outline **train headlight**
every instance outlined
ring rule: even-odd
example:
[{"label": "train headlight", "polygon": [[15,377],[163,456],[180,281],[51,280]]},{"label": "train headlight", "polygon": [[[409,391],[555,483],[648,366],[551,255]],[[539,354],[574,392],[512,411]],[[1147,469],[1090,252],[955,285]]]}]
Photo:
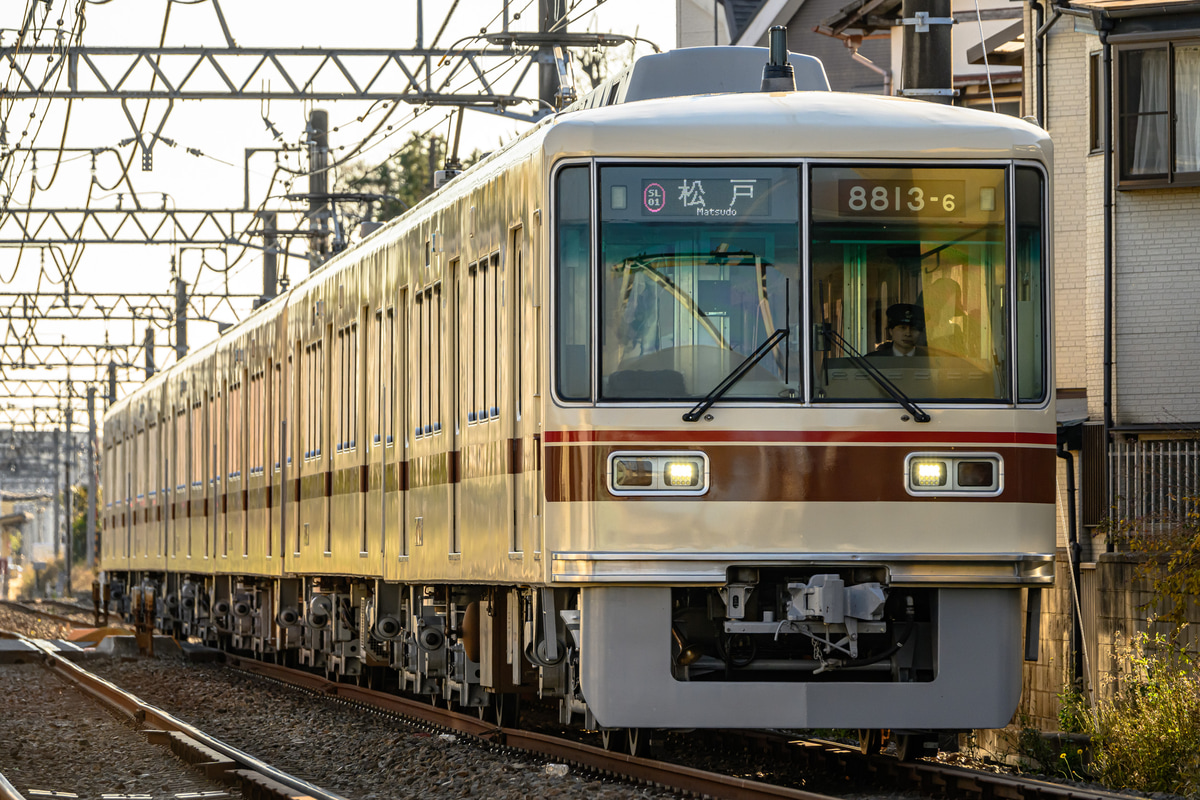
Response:
[{"label": "train headlight", "polygon": [[665,464],[665,478],[668,486],[677,487],[693,487],[697,485],[699,478],[699,472],[698,465],[692,461],[670,461]]},{"label": "train headlight", "polygon": [[619,496],[647,496],[700,495],[706,493],[709,487],[709,462],[706,454],[696,451],[659,453],[649,452],[617,452],[610,455],[608,461],[608,487],[611,494]]},{"label": "train headlight", "polygon": [[914,461],[911,468],[913,485],[917,487],[931,487],[942,486],[946,485],[947,472],[946,463],[941,461]]},{"label": "train headlight", "polygon": [[1003,491],[1003,458],[997,453],[922,453],[909,453],[905,466],[905,479],[906,489],[909,494],[943,496],[968,495],[997,496]]},{"label": "train headlight", "polygon": [[989,460],[969,461],[957,461],[956,483],[961,487],[991,487],[994,483],[995,463]]},{"label": "train headlight", "polygon": [[613,460],[613,482],[615,486],[623,488],[648,487],[653,486],[654,476],[654,460],[639,458],[620,458]]}]

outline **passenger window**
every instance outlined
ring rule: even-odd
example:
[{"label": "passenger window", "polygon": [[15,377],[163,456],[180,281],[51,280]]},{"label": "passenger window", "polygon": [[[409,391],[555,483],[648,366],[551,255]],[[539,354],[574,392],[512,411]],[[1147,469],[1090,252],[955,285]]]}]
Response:
[{"label": "passenger window", "polygon": [[1046,386],[1044,301],[1043,220],[1043,181],[1040,171],[1022,166],[1016,170],[1015,209],[1015,228],[1016,294],[1018,397],[1021,402],[1038,402],[1046,396]]},{"label": "passenger window", "polygon": [[558,175],[555,210],[556,214],[557,301],[556,382],[559,396],[565,400],[587,401],[592,397],[590,360],[592,319],[591,262],[590,176],[587,165],[564,168]]}]

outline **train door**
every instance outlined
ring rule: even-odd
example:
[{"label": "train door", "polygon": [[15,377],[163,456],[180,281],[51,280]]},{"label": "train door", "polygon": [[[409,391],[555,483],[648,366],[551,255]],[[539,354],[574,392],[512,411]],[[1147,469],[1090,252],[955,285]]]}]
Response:
[{"label": "train door", "polygon": [[169,460],[169,452],[167,436],[167,416],[160,413],[156,430],[156,435],[158,443],[155,465],[155,477],[157,485],[158,508],[157,541],[157,556],[165,562],[170,518],[170,507],[168,502]]},{"label": "train door", "polygon": [[408,476],[411,427],[409,423],[408,399],[408,317],[407,313],[408,293],[407,288],[401,288],[397,293],[394,307],[387,312],[387,362],[386,367],[391,393],[388,403],[389,423],[384,439],[392,444],[386,452],[394,477],[385,493],[387,500],[385,539],[391,544],[385,545],[384,577],[394,580],[402,577],[401,571],[409,553],[408,534]]},{"label": "train door", "polygon": [[451,467],[449,479],[450,493],[450,553],[461,553],[460,531],[461,527],[461,407],[460,388],[461,338],[460,305],[461,301],[460,272],[461,263],[459,259],[450,261],[448,290],[446,300],[450,307],[449,312],[445,317],[447,334],[450,339],[447,349],[450,355],[445,375],[444,396],[448,398],[449,406],[447,410],[451,423],[446,429],[450,438],[447,446]]},{"label": "train door", "polygon": [[366,552],[373,542],[378,542],[382,554],[384,541],[383,534],[386,517],[386,463],[384,435],[384,417],[387,391],[383,349],[384,323],[384,311],[380,306],[369,319],[367,351],[369,396],[368,423],[370,428],[368,436],[364,438],[366,449],[367,490],[364,494],[365,511],[364,516],[367,535],[363,548]]},{"label": "train door", "polygon": [[[369,482],[365,480],[369,468],[372,445],[365,434],[367,414],[362,413],[366,399],[367,377],[372,371],[365,366],[364,350],[369,355],[370,347],[362,348],[360,344],[359,331],[363,332],[364,338],[369,338],[371,317],[369,305],[362,305],[359,311],[358,320],[352,331],[352,380],[354,384],[351,434],[355,455],[358,493],[357,512],[360,535],[360,552],[366,557],[370,548],[368,536],[368,498]],[[367,574],[376,574],[378,569],[371,567],[366,570]]]},{"label": "train door", "polygon": [[[288,372],[285,376],[289,393],[288,404],[287,449],[283,456],[283,481],[285,488],[285,501],[296,501],[285,513],[287,529],[284,535],[290,535],[293,544],[291,553],[298,556],[301,550],[301,494],[299,490],[301,483],[301,461],[294,461],[293,454],[302,452],[301,447],[302,418],[300,411],[301,385],[302,342],[298,338],[294,344],[288,364]],[[292,489],[293,482],[296,489]]]},{"label": "train door", "polygon": [[511,546],[512,552],[522,552],[525,545],[524,533],[528,528],[528,488],[526,484],[524,464],[526,452],[522,416],[522,388],[524,380],[522,352],[526,338],[522,329],[523,316],[522,291],[523,263],[523,229],[519,225],[510,230],[509,263],[511,267],[506,276],[501,278],[502,305],[511,309],[508,319],[509,324],[504,340],[508,343],[509,373],[509,398],[511,437],[510,463]]},{"label": "train door", "polygon": [[399,468],[395,435],[395,396],[396,392],[395,357],[395,307],[389,307],[383,312],[380,339],[380,383],[381,433],[383,440],[380,456],[382,464],[382,487],[380,512],[380,551],[386,558],[388,535],[388,506],[389,502],[397,502],[393,495],[398,492],[399,484],[388,477],[397,473]]},{"label": "train door", "polygon": [[[275,543],[282,530],[282,498],[280,454],[283,448],[281,392],[282,364],[270,358],[267,367],[267,373],[269,384],[269,396],[267,400],[268,418],[265,430],[265,455],[263,467],[268,477],[266,483],[268,487],[266,549],[267,558],[273,558],[275,554]],[[283,552],[282,546],[278,552],[282,558]]]},{"label": "train door", "polygon": [[221,500],[219,510],[221,515],[220,530],[220,558],[227,558],[229,546],[229,504],[228,500],[229,490],[229,475],[231,471],[230,454],[232,433],[230,428],[232,407],[231,406],[229,385],[227,380],[222,380],[222,391],[218,398],[222,409],[221,418],[225,425],[223,429],[226,433],[223,437],[225,444],[220,453],[221,465],[219,472],[219,479],[222,489],[220,493]]},{"label": "train door", "polygon": [[[125,481],[126,512],[124,516],[126,524],[124,552],[124,556],[129,566],[133,566],[128,561],[132,551],[133,510],[132,497],[132,474],[127,465],[128,458],[121,459],[126,462]],[[125,438],[123,449],[127,452],[129,439]]]},{"label": "train door", "polygon": [[[333,370],[331,364],[327,378],[324,357],[325,349],[321,346],[318,350],[318,360],[319,380],[318,415],[321,421],[318,434],[319,464],[323,490],[323,553],[332,554],[332,494],[330,490],[330,471],[333,463],[332,430],[333,398],[332,376]],[[332,345],[334,341],[333,323],[328,323],[325,329],[325,340]],[[330,454],[327,458],[324,453]]]}]

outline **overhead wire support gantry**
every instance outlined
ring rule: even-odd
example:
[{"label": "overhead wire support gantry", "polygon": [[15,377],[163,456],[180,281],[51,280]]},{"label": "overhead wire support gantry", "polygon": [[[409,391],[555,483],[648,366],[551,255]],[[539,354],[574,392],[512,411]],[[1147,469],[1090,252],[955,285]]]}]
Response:
[{"label": "overhead wire support gantry", "polygon": [[[453,51],[424,49],[343,49],[292,47],[59,47],[40,45],[19,48],[10,45],[0,47],[0,58],[12,72],[11,87],[0,91],[0,99],[143,99],[188,100],[217,99],[331,101],[335,100],[402,101],[411,103],[501,108],[529,102],[527,98],[494,90],[483,62],[521,57],[525,52],[508,46]],[[483,91],[466,93],[446,91],[451,80],[470,75]],[[448,66],[435,85],[424,65],[430,60]],[[158,79],[152,87],[139,86],[146,69]],[[595,35],[606,43],[620,44],[613,35]],[[34,58],[23,64],[17,57],[46,56],[49,62]],[[528,120],[534,115],[506,112],[510,116]]]}]

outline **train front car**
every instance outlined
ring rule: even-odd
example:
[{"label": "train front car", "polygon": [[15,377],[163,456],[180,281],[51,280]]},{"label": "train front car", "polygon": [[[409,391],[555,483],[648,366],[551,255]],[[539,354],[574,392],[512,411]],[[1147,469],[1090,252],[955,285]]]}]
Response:
[{"label": "train front car", "polygon": [[1054,544],[1054,411],[1050,382],[1048,136],[1035,126],[999,115],[899,99],[800,91],[714,95],[631,103],[561,117],[545,137],[551,196],[551,397],[545,411],[546,550],[551,585],[580,591],[577,613],[564,614],[579,644],[579,685],[594,723],[607,727],[819,727],[947,730],[1005,726],[1019,701],[1025,590],[1051,585]]}]

